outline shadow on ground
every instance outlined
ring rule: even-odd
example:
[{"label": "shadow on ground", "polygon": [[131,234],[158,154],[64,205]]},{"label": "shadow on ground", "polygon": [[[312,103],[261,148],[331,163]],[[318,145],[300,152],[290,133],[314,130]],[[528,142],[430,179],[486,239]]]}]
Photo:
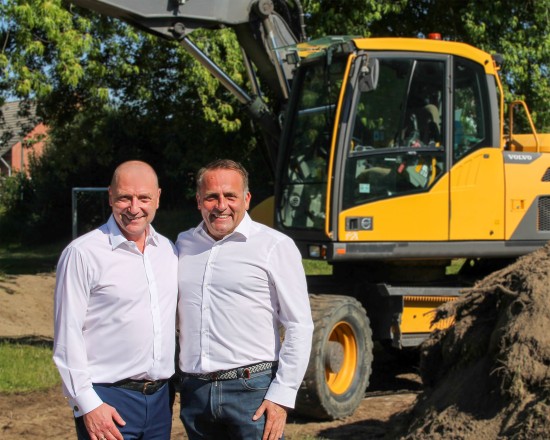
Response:
[{"label": "shadow on ground", "polygon": [[53,348],[53,338],[46,337],[42,336],[28,335],[30,336],[6,337],[0,337],[0,344],[26,345],[35,346],[41,346],[46,347]]},{"label": "shadow on ground", "polygon": [[[409,424],[409,416],[407,412],[422,389],[422,385],[418,373],[418,356],[411,353],[388,352],[377,346],[374,355],[373,369],[369,386],[365,393],[365,398],[354,414],[338,421],[332,421],[320,422],[315,438],[326,440],[365,440],[399,438],[400,431]],[[290,415],[289,422],[305,427],[312,422],[311,420]]]}]

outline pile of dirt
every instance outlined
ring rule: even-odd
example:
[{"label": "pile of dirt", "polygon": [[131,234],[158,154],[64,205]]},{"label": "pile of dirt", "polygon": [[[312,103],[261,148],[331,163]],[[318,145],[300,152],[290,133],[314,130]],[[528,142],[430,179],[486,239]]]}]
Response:
[{"label": "pile of dirt", "polygon": [[455,324],[446,330],[435,333],[421,348],[421,376],[426,388],[414,407],[411,416],[412,423],[403,439],[474,439],[478,440],[507,438],[520,439],[550,439],[550,245],[521,258],[511,265],[486,277],[455,302],[447,304],[438,311],[438,317],[455,316]]}]

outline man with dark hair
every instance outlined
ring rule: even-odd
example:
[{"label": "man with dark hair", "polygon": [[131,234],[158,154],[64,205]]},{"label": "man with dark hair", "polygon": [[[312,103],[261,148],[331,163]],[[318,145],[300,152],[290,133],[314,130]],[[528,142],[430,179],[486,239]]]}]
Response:
[{"label": "man with dark hair", "polygon": [[[198,171],[196,200],[203,219],[198,227],[179,234],[176,245],[179,256],[178,278],[179,288],[178,318],[180,329],[180,345],[179,366],[183,374],[180,386],[181,398],[181,417],[190,440],[201,439],[221,440],[226,439],[280,439],[283,435],[288,409],[294,407],[297,391],[303,379],[309,358],[313,325],[300,253],[291,239],[279,232],[253,221],[247,214],[251,197],[248,187],[248,173],[239,163],[228,160],[217,160]],[[279,328],[286,330],[282,344]]]}]

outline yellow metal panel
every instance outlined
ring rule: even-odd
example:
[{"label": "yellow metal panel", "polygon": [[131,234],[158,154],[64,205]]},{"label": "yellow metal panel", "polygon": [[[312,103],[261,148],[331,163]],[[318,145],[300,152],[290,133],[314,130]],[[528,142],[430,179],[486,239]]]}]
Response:
[{"label": "yellow metal panel", "polygon": [[274,227],[274,196],[270,196],[258,204],[252,209],[250,211],[250,215],[252,219],[258,222],[270,227]]},{"label": "yellow metal panel", "polygon": [[[511,151],[537,152],[537,146],[535,136],[534,134],[514,134],[514,141],[511,145]],[[538,149],[539,152],[550,152],[550,134],[537,134],[538,142],[539,142]]]},{"label": "yellow metal panel", "polygon": [[[339,218],[339,240],[345,241],[436,241],[448,239],[449,212],[448,207],[448,178],[445,174],[429,192],[402,196],[370,203],[352,208],[341,212]],[[368,231],[345,231],[346,217],[372,217],[373,229]]]},{"label": "yellow metal panel", "polygon": [[435,315],[435,309],[442,304],[448,301],[455,300],[455,297],[441,297],[421,296],[417,297],[413,296],[404,296],[404,306],[401,323],[401,334],[412,333],[427,333],[437,329],[443,329],[449,327],[454,321],[453,317],[438,322],[437,324],[433,325],[431,323]]},{"label": "yellow metal panel", "polygon": [[413,51],[437,53],[455,55],[467,58],[477,62],[483,66],[487,74],[497,75],[491,55],[481,50],[469,45],[463,43],[440,40],[417,39],[411,38],[359,38],[353,40],[356,45],[359,49],[369,50],[392,51]]},{"label": "yellow metal panel", "polygon": [[504,236],[504,169],[502,152],[495,148],[485,148],[473,152],[453,167],[451,171],[451,217],[450,240],[502,240]]},{"label": "yellow metal panel", "polygon": [[[541,180],[550,166],[550,155],[546,154],[542,154],[535,160],[531,162],[519,163],[505,163],[506,187],[506,239],[510,238],[524,217],[528,210],[537,199],[537,196],[542,195],[546,196],[550,195],[550,182]],[[520,155],[523,153],[516,153]]]}]

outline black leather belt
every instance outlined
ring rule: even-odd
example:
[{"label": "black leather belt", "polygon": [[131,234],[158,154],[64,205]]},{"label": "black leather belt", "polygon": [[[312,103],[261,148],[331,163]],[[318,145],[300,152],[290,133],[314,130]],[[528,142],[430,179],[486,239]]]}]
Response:
[{"label": "black leather belt", "polygon": [[150,395],[156,393],[163,385],[167,383],[167,380],[158,380],[154,381],[142,380],[135,380],[127,379],[111,384],[113,386],[130,390],[134,391],[138,391],[146,395]]},{"label": "black leather belt", "polygon": [[208,373],[182,373],[186,376],[208,381],[227,380],[231,380],[241,378],[249,379],[252,374],[269,370],[277,369],[278,361],[271,361],[269,362],[263,362],[243,367],[228,370],[224,370]]}]

